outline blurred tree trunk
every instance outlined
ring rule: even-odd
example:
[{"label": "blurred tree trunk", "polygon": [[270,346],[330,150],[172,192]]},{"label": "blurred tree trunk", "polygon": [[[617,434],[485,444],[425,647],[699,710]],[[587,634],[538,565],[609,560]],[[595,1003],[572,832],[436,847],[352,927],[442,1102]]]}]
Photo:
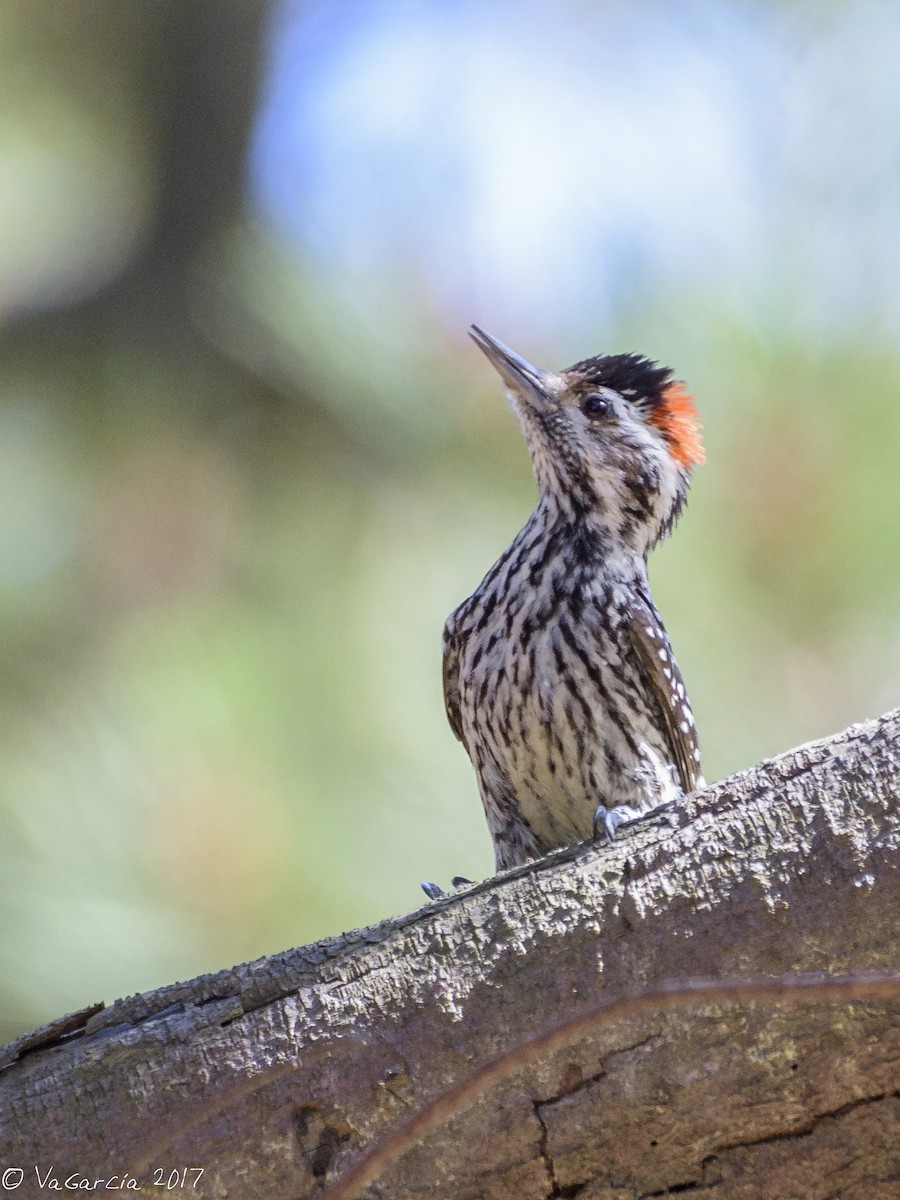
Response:
[{"label": "blurred tree trunk", "polygon": [[110,76],[128,91],[117,98],[120,109],[140,114],[141,149],[152,162],[148,185],[154,199],[142,244],[124,268],[101,289],[66,307],[25,312],[0,329],[4,353],[80,356],[93,345],[108,348],[119,339],[138,342],[160,355],[187,344],[197,334],[192,319],[191,274],[212,243],[240,219],[243,202],[246,150],[257,105],[264,28],[271,6],[269,0],[248,0],[239,4],[197,0],[187,5],[175,0],[146,5],[145,0],[119,0],[117,4],[81,5],[77,20],[56,4],[35,5],[33,35],[47,54],[57,56],[61,75],[73,74],[69,62],[116,63]]},{"label": "blurred tree trunk", "polygon": [[[74,1016],[18,1041],[0,1061],[2,1165],[26,1171],[19,1195],[40,1195],[38,1177],[134,1178],[144,1185],[184,1181],[177,1194],[294,1200],[317,1194],[401,1122],[482,1063],[599,998],[685,977],[727,977],[806,971],[833,973],[895,965],[900,888],[900,710],[730,778],[627,830],[613,846],[578,846],[378,926]],[[369,1196],[626,1200],[677,1193],[707,1197],[837,1197],[862,1200],[895,1194],[900,1163],[900,1037],[895,1000],[794,1007],[777,1004],[707,1004],[688,1010],[633,1013],[507,1077],[435,1129],[369,1188]]]}]

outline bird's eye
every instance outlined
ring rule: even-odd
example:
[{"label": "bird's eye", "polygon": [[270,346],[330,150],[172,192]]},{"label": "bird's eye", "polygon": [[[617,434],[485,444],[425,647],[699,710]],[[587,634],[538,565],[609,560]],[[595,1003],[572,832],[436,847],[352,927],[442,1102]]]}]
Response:
[{"label": "bird's eye", "polygon": [[611,403],[608,397],[600,393],[590,393],[583,398],[580,408],[584,415],[591,419],[599,419],[608,415],[611,410]]}]

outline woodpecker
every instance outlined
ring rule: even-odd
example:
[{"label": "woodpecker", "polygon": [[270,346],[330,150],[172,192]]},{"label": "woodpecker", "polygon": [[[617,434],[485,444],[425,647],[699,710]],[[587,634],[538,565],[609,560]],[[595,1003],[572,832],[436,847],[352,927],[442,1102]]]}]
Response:
[{"label": "woodpecker", "polygon": [[672,371],[636,354],[612,354],[585,359],[558,373],[539,370],[476,325],[470,334],[501,376],[521,424],[539,487],[539,502],[525,526],[474,591],[448,618],[444,632],[443,681],[447,718],[473,763],[499,870],[531,861],[551,850],[591,836],[613,838],[618,827],[703,785],[694,717],[666,631],[650,596],[646,565],[649,551],[669,533],[684,506],[692,469],[704,460],[698,413],[683,383],[672,381]]}]

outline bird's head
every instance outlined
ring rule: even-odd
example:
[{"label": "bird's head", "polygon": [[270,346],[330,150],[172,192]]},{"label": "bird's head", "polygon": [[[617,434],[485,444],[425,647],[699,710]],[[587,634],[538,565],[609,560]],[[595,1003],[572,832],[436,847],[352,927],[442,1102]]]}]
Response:
[{"label": "bird's head", "polygon": [[619,544],[643,555],[668,533],[685,503],[691,470],[704,459],[697,409],[683,384],[671,380],[672,371],[636,354],[596,356],[557,373],[539,370],[476,325],[470,334],[503,378],[520,419],[545,503],[557,506],[563,516],[592,523]]}]

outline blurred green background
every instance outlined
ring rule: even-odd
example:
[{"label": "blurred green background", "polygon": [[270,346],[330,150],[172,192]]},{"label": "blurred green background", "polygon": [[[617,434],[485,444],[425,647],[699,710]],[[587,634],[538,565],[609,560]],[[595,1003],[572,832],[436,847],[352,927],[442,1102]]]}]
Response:
[{"label": "blurred green background", "polygon": [[226,3],[216,0],[12,0],[0,19],[5,116],[0,127],[0,968],[0,1039],[91,1001],[142,990],[406,911],[420,903],[419,880],[490,874],[493,858],[470,766],[444,721],[440,677],[440,626],[525,521],[535,494],[525,449],[494,374],[464,333],[474,320],[547,368],[603,351],[639,350],[674,366],[704,413],[708,457],[676,536],[652,558],[651,577],[693,698],[710,780],[895,705],[900,693],[900,348],[900,8],[877,2],[441,2]]}]

